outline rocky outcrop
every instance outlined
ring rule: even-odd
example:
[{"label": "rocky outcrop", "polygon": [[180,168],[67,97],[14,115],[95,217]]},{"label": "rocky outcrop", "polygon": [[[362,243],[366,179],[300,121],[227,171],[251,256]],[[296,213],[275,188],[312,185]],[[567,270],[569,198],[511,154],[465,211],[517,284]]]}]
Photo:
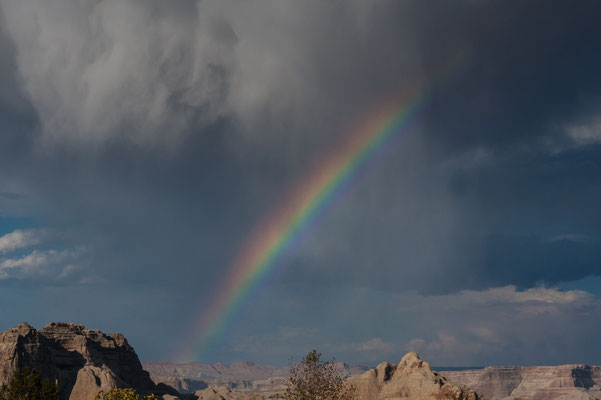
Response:
[{"label": "rocky outcrop", "polygon": [[578,400],[601,399],[601,366],[577,365],[543,366],[494,366],[477,370],[449,371],[441,372],[454,382],[472,388],[489,400]]},{"label": "rocky outcrop", "polygon": [[416,353],[408,353],[403,357],[398,365],[387,363],[382,363],[360,376],[348,378],[356,388],[355,400],[401,399],[422,400],[459,400],[476,400],[481,398],[473,390],[453,385],[447,378],[432,370],[427,362],[422,361]]},{"label": "rocky outcrop", "polygon": [[97,330],[90,330],[81,325],[68,323],[56,323],[52,322],[39,331],[24,322],[15,327],[0,333],[0,384],[7,382],[14,372],[28,365],[41,372],[43,376],[58,384],[62,400],[92,400],[99,390],[110,390],[114,388],[133,388],[143,394],[153,393],[158,394],[168,393],[179,395],[174,390],[165,386],[158,386],[151,380],[148,372],[144,371],[136,353],[122,334],[107,335]]}]

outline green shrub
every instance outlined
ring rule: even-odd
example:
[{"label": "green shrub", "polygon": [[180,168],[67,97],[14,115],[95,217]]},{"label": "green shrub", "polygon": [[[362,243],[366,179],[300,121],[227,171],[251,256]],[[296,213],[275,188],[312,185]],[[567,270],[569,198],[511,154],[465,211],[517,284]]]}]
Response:
[{"label": "green shrub", "polygon": [[37,371],[26,365],[22,370],[15,372],[7,384],[2,385],[0,389],[0,400],[58,400],[59,394],[57,385],[47,379],[42,380],[41,374]]},{"label": "green shrub", "polygon": [[290,400],[348,400],[352,399],[355,391],[355,387],[347,383],[339,368],[335,365],[333,361],[321,361],[321,353],[313,350],[305,356],[300,363],[291,365],[288,386],[284,398]]}]

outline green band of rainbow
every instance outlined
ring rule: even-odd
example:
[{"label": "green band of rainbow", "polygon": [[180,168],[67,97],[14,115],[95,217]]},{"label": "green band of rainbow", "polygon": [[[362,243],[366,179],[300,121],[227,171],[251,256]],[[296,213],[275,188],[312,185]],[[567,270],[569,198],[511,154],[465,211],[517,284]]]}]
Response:
[{"label": "green band of rainbow", "polygon": [[[253,291],[269,272],[275,268],[279,261],[310,226],[317,216],[335,199],[336,195],[358,174],[359,170],[394,138],[403,132],[407,132],[414,118],[424,105],[432,92],[427,89],[407,102],[394,101],[380,107],[359,125],[355,131],[348,135],[345,143],[336,147],[334,151],[311,171],[289,195],[281,207],[256,228],[233,262],[226,280],[217,294],[210,308],[202,310],[202,316],[190,330],[191,338],[176,358],[182,362],[200,358],[206,349],[223,334]],[[447,78],[460,67],[465,64],[465,60],[461,60],[442,76]]]}]

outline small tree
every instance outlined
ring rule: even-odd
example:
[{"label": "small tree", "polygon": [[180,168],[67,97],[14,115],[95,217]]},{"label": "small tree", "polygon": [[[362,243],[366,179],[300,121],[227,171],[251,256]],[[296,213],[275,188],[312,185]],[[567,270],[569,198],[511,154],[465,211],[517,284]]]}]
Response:
[{"label": "small tree", "polygon": [[[101,391],[95,396],[95,400],[140,400],[139,396],[134,389],[127,388],[125,389],[113,389],[108,392]],[[152,394],[148,396],[146,396],[141,400],[158,400],[157,396]]]},{"label": "small tree", "polygon": [[21,370],[15,372],[7,384],[2,385],[0,389],[0,400],[58,400],[59,394],[57,385],[47,379],[42,380],[41,374],[37,371],[27,366]]},{"label": "small tree", "polygon": [[311,350],[298,364],[291,364],[287,390],[284,398],[291,400],[348,400],[352,399],[355,391],[355,387],[345,381],[345,377],[333,360],[331,361],[321,361],[321,354],[315,350]]}]

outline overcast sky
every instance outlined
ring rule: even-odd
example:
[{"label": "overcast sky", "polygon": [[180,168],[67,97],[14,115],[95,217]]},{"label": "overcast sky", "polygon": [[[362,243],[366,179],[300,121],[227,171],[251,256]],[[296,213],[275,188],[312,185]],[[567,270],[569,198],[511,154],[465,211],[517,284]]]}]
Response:
[{"label": "overcast sky", "polygon": [[[601,4],[598,0],[505,2],[484,0],[432,1],[326,1],[0,0],[0,331],[25,320],[39,328],[51,321],[77,322],[107,332],[123,332],[145,362],[171,359],[222,283],[231,262],[257,224],[278,207],[318,160],[328,156],[362,118],[385,100],[421,88],[434,88],[410,129],[378,155],[258,289],[201,361],[253,361],[283,365],[313,348],[348,363],[397,362],[405,351],[417,351],[433,365],[548,364],[582,362],[601,364],[601,88]],[[437,88],[441,68],[460,56],[466,64]]]}]

